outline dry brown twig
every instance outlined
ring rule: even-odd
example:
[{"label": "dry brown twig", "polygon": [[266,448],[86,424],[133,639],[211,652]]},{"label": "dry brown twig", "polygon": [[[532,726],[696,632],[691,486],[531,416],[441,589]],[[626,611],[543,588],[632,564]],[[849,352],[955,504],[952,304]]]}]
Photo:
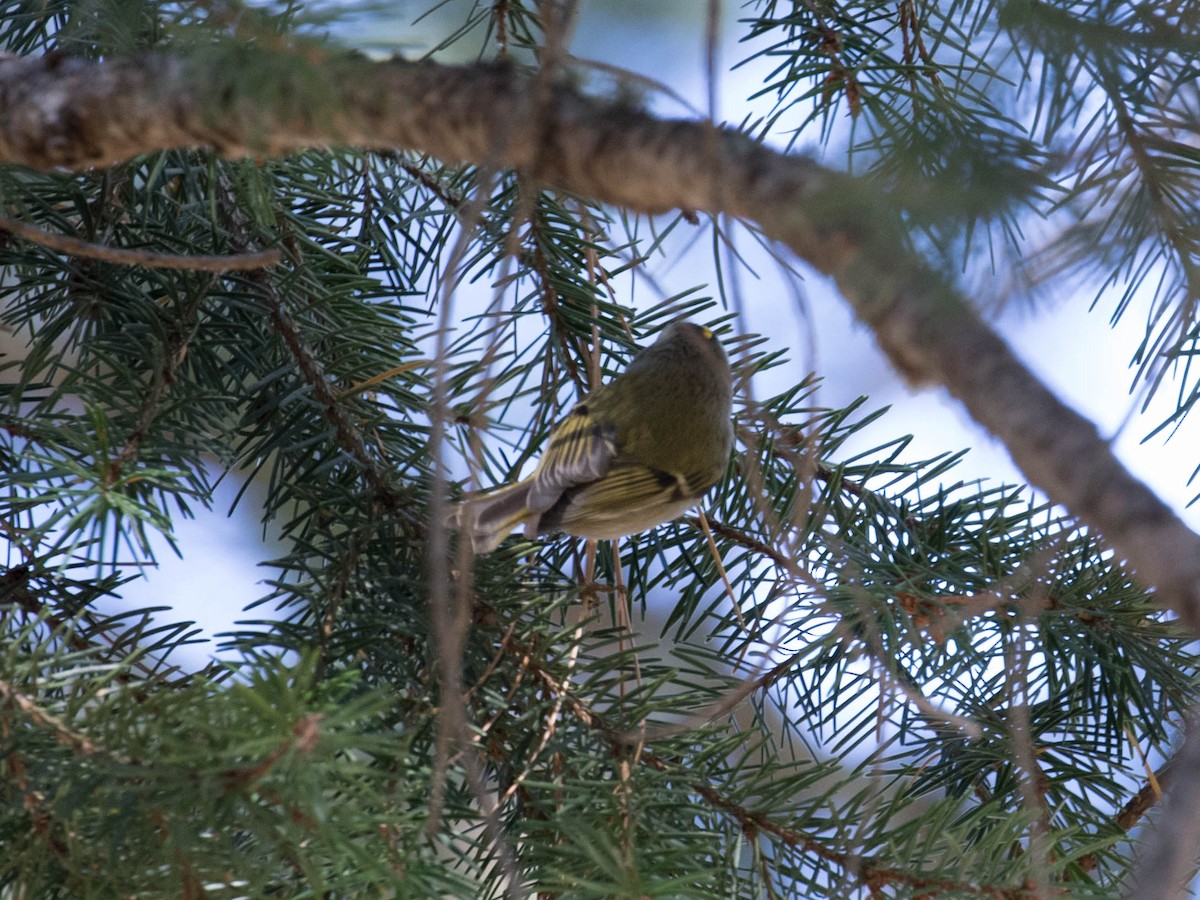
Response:
[{"label": "dry brown twig", "polygon": [[[18,710],[35,724],[48,730],[57,741],[68,747],[77,754],[88,756],[100,754],[105,752],[87,737],[73,729],[59,718],[43,708],[31,697],[8,682],[0,680],[0,699]],[[120,761],[128,761],[118,757],[112,757]]]},{"label": "dry brown twig", "polygon": [[273,249],[258,252],[226,255],[200,255],[170,254],[125,248],[117,248],[89,242],[66,235],[54,234],[13,218],[0,217],[0,229],[19,236],[39,245],[68,255],[128,266],[213,272],[240,271],[260,269],[276,265],[283,259],[281,251]]}]

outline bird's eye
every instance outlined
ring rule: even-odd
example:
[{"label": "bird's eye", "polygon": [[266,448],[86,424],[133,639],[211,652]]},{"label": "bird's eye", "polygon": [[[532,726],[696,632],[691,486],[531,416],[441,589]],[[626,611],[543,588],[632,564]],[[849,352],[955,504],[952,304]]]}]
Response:
[{"label": "bird's eye", "polygon": [[706,339],[711,340],[714,338],[714,334],[710,329],[706,327],[702,327],[702,333]]}]

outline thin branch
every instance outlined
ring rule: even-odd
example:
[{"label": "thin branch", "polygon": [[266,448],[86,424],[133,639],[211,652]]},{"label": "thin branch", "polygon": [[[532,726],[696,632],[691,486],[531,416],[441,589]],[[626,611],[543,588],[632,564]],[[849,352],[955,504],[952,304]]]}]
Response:
[{"label": "thin branch", "polygon": [[[163,683],[179,685],[198,674],[185,672],[179,665],[171,664],[160,672],[159,668],[166,660],[152,658],[153,665],[143,656],[130,661],[127,650],[121,648],[128,643],[127,633],[123,635],[115,628],[102,624],[103,619],[88,611],[78,612],[77,617],[86,627],[87,638],[81,637],[72,617],[65,618],[56,614],[42,598],[47,592],[56,594],[65,590],[60,574],[44,571],[44,562],[26,543],[27,535],[0,516],[0,535],[25,558],[26,564],[0,569],[0,602],[13,598],[17,606],[27,614],[42,619],[71,650],[90,652],[98,650],[102,653],[101,659],[119,660],[142,674],[148,684],[152,679],[160,679]],[[32,589],[28,583],[34,579],[45,579],[45,584]],[[139,624],[139,629],[150,621],[149,615],[144,615]],[[180,677],[172,683],[167,676],[176,674]]]},{"label": "thin branch", "polygon": [[466,205],[466,199],[443,186],[431,173],[411,163],[404,163],[400,167],[442,201],[447,207],[458,210]]},{"label": "thin branch", "polygon": [[[1146,353],[1139,373],[1146,376],[1152,393],[1156,391],[1165,375],[1174,350],[1183,343],[1200,298],[1200,266],[1196,261],[1193,247],[1188,238],[1190,225],[1177,207],[1171,204],[1171,193],[1164,181],[1165,167],[1152,157],[1147,134],[1141,128],[1125,97],[1127,86],[1123,78],[1114,71],[1115,67],[1099,58],[1093,65],[1095,77],[1113,108],[1115,123],[1128,149],[1130,158],[1146,193],[1153,220],[1158,226],[1161,239],[1169,247],[1184,278],[1186,290],[1174,313]],[[1126,162],[1112,152],[1108,146],[1103,146],[1096,155],[1102,155],[1102,163],[1120,169]],[[1143,410],[1149,405],[1150,399],[1148,395],[1143,403]]]},{"label": "thin branch", "polygon": [[42,708],[36,701],[7,681],[0,680],[0,697],[23,714],[35,724],[48,730],[58,742],[68,747],[78,755],[91,756],[105,752],[88,738],[73,729],[59,718]]},{"label": "thin branch", "polygon": [[[979,885],[927,877],[879,863],[870,857],[835,850],[803,831],[786,826],[731,800],[708,785],[693,783],[694,790],[712,806],[729,814],[749,837],[764,832],[773,835],[789,846],[798,848],[837,865],[850,874],[860,878],[872,891],[896,883],[924,892],[952,892],[1016,900],[1033,896],[1027,887],[1008,888],[994,885]],[[680,773],[688,770],[648,751],[643,751],[641,759],[660,772]]]},{"label": "thin branch", "polygon": [[[1164,791],[1173,782],[1176,771],[1176,758],[1174,756],[1163,765],[1148,775],[1146,783],[1129,799],[1113,818],[1112,824],[1124,832],[1128,832],[1152,809],[1162,801]],[[1078,865],[1086,872],[1094,870],[1099,862],[1097,854],[1090,853],[1079,858]]]},{"label": "thin branch", "polygon": [[200,307],[217,278],[209,278],[205,286],[194,291],[188,299],[180,303],[178,313],[168,332],[161,360],[139,408],[136,419],[119,452],[109,463],[107,474],[107,485],[115,485],[121,480],[125,468],[136,461],[151,426],[160,413],[172,387],[176,384],[179,370],[187,356],[189,345],[196,331]]},{"label": "thin branch", "polygon": [[1174,780],[1176,763],[1174,757],[1147,778],[1147,782],[1126,803],[1114,818],[1114,824],[1123,830],[1128,831],[1157,804],[1163,799],[1163,792]]},{"label": "thin branch", "polygon": [[[865,643],[878,665],[876,673],[882,684],[901,694],[929,720],[944,723],[974,739],[982,736],[982,730],[978,724],[969,718],[945,711],[934,704],[914,685],[890,669],[888,657],[872,627]],[[765,556],[796,580],[818,587],[813,578],[792,559],[774,548],[734,528],[709,520],[712,532]],[[747,696],[758,679],[748,681],[729,695],[728,701]],[[849,633],[840,621],[836,627],[848,642],[861,641],[862,636]],[[714,707],[719,712],[728,700],[724,699]],[[686,520],[700,527],[699,519]]]},{"label": "thin branch", "polygon": [[123,248],[116,248],[84,241],[70,236],[53,234],[24,222],[7,217],[0,217],[0,230],[7,231],[39,245],[68,255],[98,260],[115,264],[157,269],[168,269],[202,271],[217,273],[223,272],[261,269],[276,265],[282,260],[282,254],[277,248],[253,253],[229,255],[181,255]]},{"label": "thin branch", "polygon": [[[318,358],[309,350],[274,281],[263,273],[257,272],[248,277],[262,292],[272,323],[295,362],[298,370],[320,407],[327,422],[333,427],[338,444],[362,469],[364,478],[377,502],[388,509],[406,515],[406,527],[419,529],[422,525],[411,512],[411,498],[367,447],[367,442],[344,408],[342,395],[329,381]],[[247,246],[252,239],[249,225],[234,199],[228,185],[222,184],[218,199],[221,211],[231,230],[233,244]]]},{"label": "thin branch", "polygon": [[221,772],[220,777],[225,791],[246,790],[264,777],[289,753],[302,757],[310,756],[321,738],[321,723],[324,717],[322,713],[310,713],[299,719],[293,727],[290,734],[279,742],[275,748],[268,753],[254,765],[227,769]]},{"label": "thin branch", "polygon": [[[452,558],[446,523],[448,505],[446,474],[443,458],[447,423],[452,421],[448,397],[448,363],[454,292],[459,276],[459,270],[475,227],[479,224],[495,179],[494,169],[488,165],[477,180],[476,195],[461,211],[463,226],[452,249],[439,286],[439,313],[435,338],[429,453],[433,461],[433,482],[428,513],[431,524],[427,541],[433,633],[436,643],[436,669],[440,705],[430,785],[429,813],[424,832],[432,837],[441,823],[451,754],[458,750],[463,772],[483,814],[485,832],[506,878],[505,894],[520,899],[526,895],[513,850],[505,836],[498,803],[491,795],[475,745],[471,739],[462,670],[464,647],[471,622],[471,542],[461,540]],[[449,569],[453,558],[458,575]]]}]

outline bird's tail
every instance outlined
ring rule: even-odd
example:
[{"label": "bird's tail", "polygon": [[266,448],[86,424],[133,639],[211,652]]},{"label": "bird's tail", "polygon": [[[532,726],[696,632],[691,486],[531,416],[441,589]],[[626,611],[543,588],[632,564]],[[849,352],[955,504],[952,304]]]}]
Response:
[{"label": "bird's tail", "polygon": [[526,521],[530,513],[527,502],[532,481],[526,480],[490,492],[472,497],[461,502],[452,510],[448,519],[448,525],[470,538],[474,552],[478,555],[492,552],[512,530]]}]

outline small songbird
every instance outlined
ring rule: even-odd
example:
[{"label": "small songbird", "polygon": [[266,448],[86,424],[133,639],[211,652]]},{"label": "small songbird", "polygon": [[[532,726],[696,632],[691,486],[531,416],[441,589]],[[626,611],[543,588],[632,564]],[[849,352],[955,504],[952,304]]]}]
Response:
[{"label": "small songbird", "polygon": [[654,344],[642,350],[615,380],[594,390],[551,430],[548,444],[532,475],[516,483],[467,498],[452,511],[451,525],[469,537],[476,554],[490,553],[516,527],[523,524],[526,537],[557,532],[593,539],[610,539],[636,533],[676,518],[696,503],[724,474],[732,448],[732,373],[726,353],[710,329],[683,320],[669,324]]}]

